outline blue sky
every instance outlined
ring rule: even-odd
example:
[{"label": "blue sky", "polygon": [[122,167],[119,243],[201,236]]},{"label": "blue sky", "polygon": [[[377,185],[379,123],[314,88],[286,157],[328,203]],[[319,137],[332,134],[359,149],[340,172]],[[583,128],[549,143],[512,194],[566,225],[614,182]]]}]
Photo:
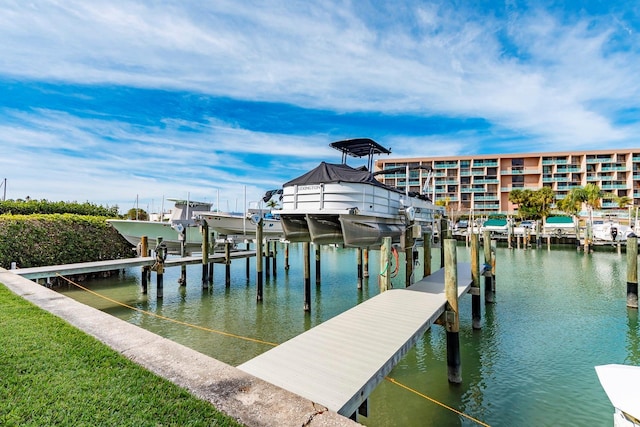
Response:
[{"label": "blue sky", "polygon": [[340,163],[340,153],[328,147],[330,141],[367,136],[392,149],[392,157],[434,156],[640,147],[640,4],[636,1],[543,1],[235,1],[147,1],[93,0],[37,1],[5,0],[0,6],[0,180],[7,178],[7,197],[88,202],[131,209],[138,198],[141,207],[156,211],[165,197],[212,201],[225,210],[242,210],[245,190],[249,201],[316,166],[321,161]]}]

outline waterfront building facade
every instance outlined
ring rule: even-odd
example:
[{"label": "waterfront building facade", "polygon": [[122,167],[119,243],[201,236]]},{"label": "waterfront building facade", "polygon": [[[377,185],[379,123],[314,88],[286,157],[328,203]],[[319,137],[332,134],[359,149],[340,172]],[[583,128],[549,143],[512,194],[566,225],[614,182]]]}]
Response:
[{"label": "waterfront building facade", "polygon": [[[640,205],[640,148],[570,152],[530,153],[434,157],[377,159],[374,170],[379,171],[410,165],[426,167],[410,171],[408,183],[404,171],[378,175],[378,179],[389,185],[404,189],[408,185],[410,191],[423,191],[431,195],[435,202],[447,200],[449,209],[461,212],[472,212],[482,214],[508,214],[516,211],[516,207],[508,200],[510,192],[515,189],[537,190],[543,187],[549,187],[556,193],[556,201],[564,198],[571,189],[593,183],[606,193],[629,197],[635,206]],[[602,211],[619,210],[618,202],[606,199],[602,201]]]}]

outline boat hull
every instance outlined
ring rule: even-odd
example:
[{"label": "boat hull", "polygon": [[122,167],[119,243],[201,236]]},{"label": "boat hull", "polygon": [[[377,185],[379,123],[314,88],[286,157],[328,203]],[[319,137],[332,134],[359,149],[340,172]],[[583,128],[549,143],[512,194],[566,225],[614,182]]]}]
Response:
[{"label": "boat hull", "polygon": [[[140,243],[143,235],[147,237],[149,249],[154,249],[157,245],[157,238],[161,237],[166,246],[169,253],[175,253],[179,254],[181,251],[181,243],[178,231],[172,227],[170,223],[164,222],[129,220],[117,220],[111,219],[106,221],[117,230],[128,242],[137,247]],[[202,248],[202,235],[197,227],[186,227],[186,232],[185,249],[188,253],[195,252],[200,252]]]},{"label": "boat hull", "polygon": [[[241,215],[236,215],[221,213],[208,213],[200,215],[207,223],[210,228],[214,230],[219,234],[223,236],[250,236],[255,238],[256,232],[256,225],[251,219]],[[266,238],[280,238],[284,236],[281,220],[273,218],[262,218],[263,230],[263,236]]]}]

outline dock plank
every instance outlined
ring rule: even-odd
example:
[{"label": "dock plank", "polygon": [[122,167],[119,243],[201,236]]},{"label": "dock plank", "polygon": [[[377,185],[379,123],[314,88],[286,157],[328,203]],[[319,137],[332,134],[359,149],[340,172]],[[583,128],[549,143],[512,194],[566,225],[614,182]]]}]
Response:
[{"label": "dock plank", "polygon": [[[282,344],[242,364],[238,368],[257,377],[307,398],[343,415],[350,416],[434,322],[444,311],[446,303],[444,288],[444,270],[442,269],[425,279],[405,289],[394,289],[382,293]],[[469,263],[458,263],[458,296],[467,292],[471,284],[471,272]]]}]

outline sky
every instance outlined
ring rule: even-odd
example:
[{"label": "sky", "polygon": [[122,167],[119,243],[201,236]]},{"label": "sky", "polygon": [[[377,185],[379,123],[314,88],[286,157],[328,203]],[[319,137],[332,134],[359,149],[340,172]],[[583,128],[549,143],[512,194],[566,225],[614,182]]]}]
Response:
[{"label": "sky", "polygon": [[[23,199],[88,202],[128,210],[136,206],[154,212],[170,206],[169,197],[210,202],[222,210],[242,211],[271,190],[317,166],[320,162],[341,163],[341,153],[329,147],[330,142],[352,138],[370,138],[393,151],[387,158],[581,150],[640,147],[640,3],[635,0],[533,1],[450,0],[432,1],[174,0],[32,0],[0,0],[0,198]],[[349,158],[348,164],[359,167],[367,160]]]}]

